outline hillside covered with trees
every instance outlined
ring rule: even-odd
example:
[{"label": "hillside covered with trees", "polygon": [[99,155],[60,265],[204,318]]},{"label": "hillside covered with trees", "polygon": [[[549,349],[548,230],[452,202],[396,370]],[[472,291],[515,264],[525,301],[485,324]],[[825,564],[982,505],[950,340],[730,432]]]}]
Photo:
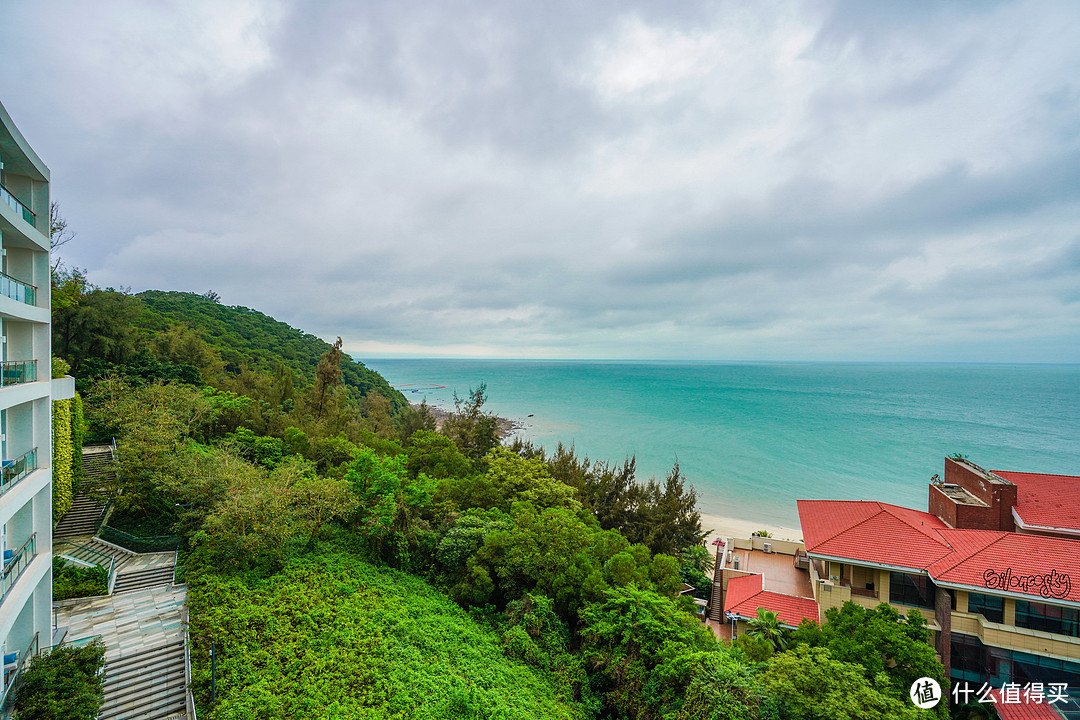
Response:
[{"label": "hillside covered with trees", "polygon": [[[918,613],[903,621],[885,605],[874,613],[853,606],[791,634],[767,615],[735,644],[721,643],[695,616],[683,582],[706,588],[712,559],[696,507],[696,494],[676,465],[665,478],[637,479],[633,459],[617,465],[586,459],[561,446],[549,451],[523,441],[502,445],[494,418],[484,411],[485,388],[476,388],[439,427],[427,407],[401,404],[381,379],[346,381],[348,363],[341,350],[247,309],[221,307],[211,298],[179,293],[128,294],[88,287],[69,273],[56,292],[55,352],[72,365],[83,391],[87,434],[116,439],[119,459],[115,482],[94,488],[117,508],[109,524],[136,535],[179,535],[189,597],[195,692],[201,718],[572,718],[614,720],[925,717],[905,698],[910,677],[943,677]],[[216,703],[210,701],[210,643],[217,649]]]}]

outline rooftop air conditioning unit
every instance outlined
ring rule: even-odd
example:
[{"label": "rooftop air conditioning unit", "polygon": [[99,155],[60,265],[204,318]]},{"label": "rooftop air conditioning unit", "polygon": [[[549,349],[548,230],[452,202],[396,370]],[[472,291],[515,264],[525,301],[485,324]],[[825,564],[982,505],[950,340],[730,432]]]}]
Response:
[{"label": "rooftop air conditioning unit", "polygon": [[733,569],[738,570],[739,570],[740,566],[740,559],[738,556],[734,556],[736,557],[733,557]]},{"label": "rooftop air conditioning unit", "polygon": [[772,543],[763,543],[763,548],[765,553],[771,553],[773,552],[772,547]]}]

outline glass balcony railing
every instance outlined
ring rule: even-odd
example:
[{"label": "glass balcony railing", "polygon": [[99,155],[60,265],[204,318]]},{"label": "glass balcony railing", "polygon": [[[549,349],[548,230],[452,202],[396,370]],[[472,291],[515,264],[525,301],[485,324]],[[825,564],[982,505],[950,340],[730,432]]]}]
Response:
[{"label": "glass balcony railing", "polygon": [[0,461],[0,495],[5,493],[18,482],[37,469],[37,448],[34,449],[13,460],[6,460]]},{"label": "glass balcony railing", "polygon": [[8,205],[17,211],[21,213],[22,218],[32,226],[36,226],[36,215],[24,204],[13,195],[4,187],[0,184],[0,198]]},{"label": "glass balcony railing", "polygon": [[36,548],[36,533],[33,533],[18,550],[12,551],[4,550],[3,570],[0,576],[0,603],[5,598],[22,573],[29,565],[37,553]]},{"label": "glass balcony railing", "polygon": [[36,286],[25,283],[3,273],[0,273],[0,294],[26,304],[36,306]]},{"label": "glass balcony railing", "polygon": [[0,363],[0,385],[5,386],[29,382],[35,382],[37,379],[37,360],[23,360],[21,361],[8,361]]},{"label": "glass balcony railing", "polygon": [[10,720],[13,711],[12,700],[22,680],[22,672],[26,667],[29,659],[37,655],[39,647],[39,634],[35,633],[27,647],[21,652],[16,651],[9,654],[5,654],[3,659],[4,689],[3,693],[0,697],[0,720]]}]

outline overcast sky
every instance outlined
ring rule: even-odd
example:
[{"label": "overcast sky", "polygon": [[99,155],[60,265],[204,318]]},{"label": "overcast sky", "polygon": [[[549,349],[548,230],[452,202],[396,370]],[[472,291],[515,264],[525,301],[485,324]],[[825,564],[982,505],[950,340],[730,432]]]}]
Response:
[{"label": "overcast sky", "polygon": [[596,2],[556,0],[523,3],[299,0],[53,1],[6,3],[0,28],[0,100],[53,173],[53,195],[78,237],[61,254],[101,286],[219,292],[224,303],[249,306],[328,339],[340,334],[355,356],[420,355],[731,360],[879,360],[1080,362],[1080,4],[1074,2]]}]

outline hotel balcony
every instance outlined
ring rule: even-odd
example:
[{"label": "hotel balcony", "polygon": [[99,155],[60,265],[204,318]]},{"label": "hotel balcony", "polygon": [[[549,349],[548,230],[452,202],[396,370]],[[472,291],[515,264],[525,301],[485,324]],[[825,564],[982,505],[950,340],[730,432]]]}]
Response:
[{"label": "hotel balcony", "polygon": [[37,554],[36,533],[32,533],[19,549],[14,551],[4,550],[3,570],[0,576],[0,603],[3,600],[33,559]]},{"label": "hotel balcony", "polygon": [[0,363],[0,386],[6,386],[37,381],[37,360],[19,360],[17,361],[9,361]]},{"label": "hotel balcony", "polygon": [[16,197],[4,186],[0,184],[0,199],[10,207],[20,213],[21,217],[29,224],[36,227],[36,216],[34,212]]},{"label": "hotel balcony", "polygon": [[0,497],[20,481],[38,468],[37,457],[37,448],[34,449],[12,460],[5,460],[0,463]]},{"label": "hotel balcony", "polygon": [[20,281],[4,273],[0,273],[0,294],[11,299],[33,306],[37,306],[37,290],[36,286]]}]

